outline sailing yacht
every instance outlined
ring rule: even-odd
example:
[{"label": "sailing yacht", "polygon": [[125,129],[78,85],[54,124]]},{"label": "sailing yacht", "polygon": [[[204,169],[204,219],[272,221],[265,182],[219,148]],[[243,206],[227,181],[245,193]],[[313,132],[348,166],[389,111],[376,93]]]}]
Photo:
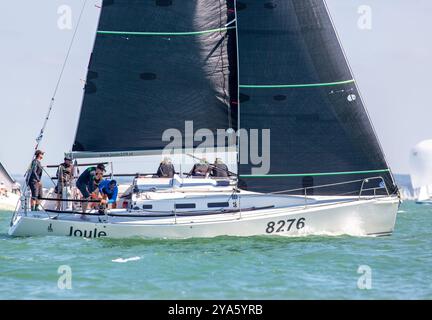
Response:
[{"label": "sailing yacht", "polygon": [[19,201],[20,195],[20,185],[12,177],[6,170],[0,162],[0,210],[7,211],[14,211],[17,207]]},{"label": "sailing yacht", "polygon": [[416,203],[421,204],[432,205],[432,140],[423,140],[411,149],[410,160],[411,180],[416,196]]},{"label": "sailing yacht", "polygon": [[237,167],[233,176],[223,179],[188,177],[180,174],[168,179],[137,175],[117,207],[101,212],[91,210],[82,217],[76,206],[83,200],[63,199],[68,205],[62,210],[49,209],[49,202],[43,204],[45,210],[33,212],[28,209],[28,196],[12,218],[9,233],[15,236],[48,235],[95,238],[125,238],[130,237],[173,238],[270,235],[299,236],[316,234],[370,236],[388,235],[393,232],[399,203],[398,191],[339,41],[324,0],[223,1],[203,0],[173,1],[141,1],[103,1],[94,47],[90,60],[79,122],[72,150],[69,154],[78,164],[86,159],[116,158],[161,154],[166,152],[186,154],[209,149],[237,153]]}]

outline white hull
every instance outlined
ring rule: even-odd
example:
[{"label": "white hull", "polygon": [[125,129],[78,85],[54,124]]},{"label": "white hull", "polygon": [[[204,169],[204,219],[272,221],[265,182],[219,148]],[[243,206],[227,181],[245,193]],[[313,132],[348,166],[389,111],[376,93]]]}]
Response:
[{"label": "white hull", "polygon": [[[44,235],[67,236],[94,238],[102,237],[109,238],[128,238],[132,237],[149,238],[183,238],[200,237],[233,236],[277,235],[290,236],[321,235],[340,235],[344,234],[357,236],[378,235],[387,235],[393,233],[399,203],[399,199],[395,197],[382,197],[340,202],[319,202],[313,205],[253,210],[238,212],[210,214],[189,216],[143,217],[109,216],[107,222],[105,216],[88,216],[88,221],[81,220],[79,214],[62,214],[56,219],[50,219],[45,212],[28,212],[27,216],[18,215],[9,230],[9,234],[13,236],[39,236]],[[124,210],[112,211],[121,215]]]}]

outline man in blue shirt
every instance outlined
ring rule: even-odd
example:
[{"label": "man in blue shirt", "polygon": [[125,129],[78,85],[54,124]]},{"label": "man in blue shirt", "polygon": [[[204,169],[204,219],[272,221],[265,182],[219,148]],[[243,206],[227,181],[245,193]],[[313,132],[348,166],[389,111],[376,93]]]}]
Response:
[{"label": "man in blue shirt", "polygon": [[101,202],[103,204],[112,204],[112,208],[116,208],[116,204],[118,192],[118,188],[117,183],[115,180],[111,180],[107,179],[100,182],[98,187],[99,189],[100,195],[101,195],[103,199]]}]

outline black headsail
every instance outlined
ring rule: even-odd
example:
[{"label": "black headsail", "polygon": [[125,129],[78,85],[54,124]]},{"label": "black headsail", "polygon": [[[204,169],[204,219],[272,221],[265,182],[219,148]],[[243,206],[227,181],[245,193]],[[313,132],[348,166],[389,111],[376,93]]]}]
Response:
[{"label": "black headsail", "polygon": [[[193,121],[194,130],[206,127],[216,134],[216,129],[237,128],[237,88],[236,41],[234,4],[232,0],[215,1],[211,0],[104,0],[95,43],[89,67],[78,128],[72,151],[103,153],[126,151],[161,150],[170,142],[162,141],[162,134],[167,128],[178,129],[185,139],[192,138],[185,135],[185,121]],[[201,142],[195,140],[194,147]]]},{"label": "black headsail", "polygon": [[[249,190],[271,192],[363,179],[369,177],[382,176],[390,192],[394,192],[396,188],[386,162],[336,34],[324,0],[242,0],[237,2],[237,16],[239,51],[240,127],[247,129],[270,129],[270,170],[266,172],[254,171],[254,165],[239,163],[240,185]],[[314,194],[359,191],[360,182],[349,185],[337,185],[331,188],[316,189]],[[366,187],[378,187],[379,181],[371,181]],[[240,144],[240,151],[245,148]]]}]

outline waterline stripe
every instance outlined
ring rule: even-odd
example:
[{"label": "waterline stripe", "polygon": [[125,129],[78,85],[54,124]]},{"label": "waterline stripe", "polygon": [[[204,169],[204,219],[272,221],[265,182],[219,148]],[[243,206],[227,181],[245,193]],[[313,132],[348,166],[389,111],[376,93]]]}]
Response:
[{"label": "waterline stripe", "polygon": [[230,29],[236,29],[235,25],[230,27],[226,27],[220,28],[201,31],[185,32],[139,32],[117,31],[97,31],[98,34],[117,35],[127,35],[148,36],[181,36],[194,35],[198,35],[217,32],[226,31]]},{"label": "waterline stripe", "polygon": [[390,170],[388,169],[384,169],[382,170],[377,170],[361,171],[339,172],[319,173],[315,173],[293,174],[279,174],[257,175],[240,175],[240,178],[270,178],[289,177],[294,177],[315,176],[326,176],[345,175],[364,174],[373,173],[377,173],[390,172]]},{"label": "waterline stripe", "polygon": [[314,87],[335,86],[339,85],[344,84],[354,83],[356,81],[353,79],[351,80],[341,81],[337,82],[325,83],[302,84],[284,85],[239,85],[240,88],[259,88],[263,89],[268,88],[301,88]]}]

